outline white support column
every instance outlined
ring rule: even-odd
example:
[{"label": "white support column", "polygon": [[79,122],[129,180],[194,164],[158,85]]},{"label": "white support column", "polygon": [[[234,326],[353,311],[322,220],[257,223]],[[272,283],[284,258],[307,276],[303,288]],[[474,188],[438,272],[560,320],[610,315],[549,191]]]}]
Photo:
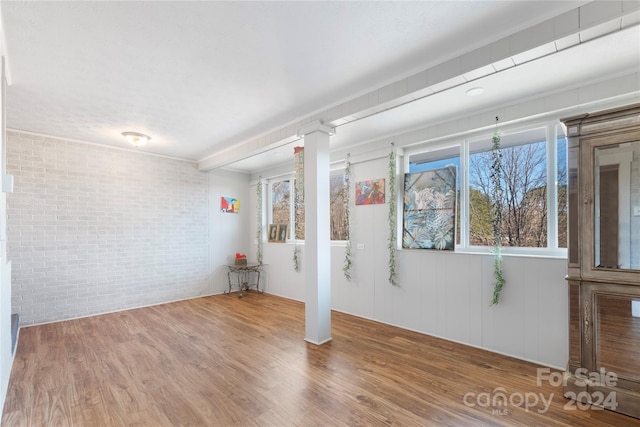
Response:
[{"label": "white support column", "polygon": [[305,250],[304,263],[306,292],[305,297],[305,340],[316,345],[320,345],[331,340],[331,276],[330,253],[330,217],[329,194],[330,152],[329,143],[330,135],[336,133],[334,129],[317,121],[298,130],[298,135],[304,138],[304,193],[305,215]]}]

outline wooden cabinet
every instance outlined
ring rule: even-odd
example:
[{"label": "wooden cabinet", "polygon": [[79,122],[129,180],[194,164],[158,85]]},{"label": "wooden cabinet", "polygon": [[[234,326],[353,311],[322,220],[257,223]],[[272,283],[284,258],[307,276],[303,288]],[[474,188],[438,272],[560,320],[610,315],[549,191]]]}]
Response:
[{"label": "wooden cabinet", "polygon": [[640,418],[640,103],[632,106],[562,119],[567,127],[569,176],[568,183],[569,216],[568,233],[569,353],[564,393],[566,397],[582,403],[588,403]]}]

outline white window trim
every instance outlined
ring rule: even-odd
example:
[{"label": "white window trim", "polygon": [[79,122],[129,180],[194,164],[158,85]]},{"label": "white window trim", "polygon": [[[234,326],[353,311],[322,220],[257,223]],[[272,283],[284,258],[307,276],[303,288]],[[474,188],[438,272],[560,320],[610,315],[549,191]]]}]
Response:
[{"label": "white window trim", "polygon": [[[289,180],[290,186],[290,220],[289,224],[290,228],[288,237],[285,244],[292,244],[305,245],[305,239],[295,239],[295,197],[293,197],[295,192],[295,174],[293,173],[276,176],[268,179],[267,208],[267,226],[273,223],[273,202],[272,198],[273,186],[276,183]],[[334,167],[330,170],[330,176],[340,175],[344,175],[345,169],[345,164],[341,164]],[[347,240],[330,240],[330,245],[338,247],[346,247]],[[265,243],[274,243],[267,240],[266,238]]]},{"label": "white window trim", "polygon": [[547,172],[546,180],[547,186],[547,249],[558,249],[558,205],[557,176],[558,172],[557,163],[557,152],[558,146],[557,141],[558,135],[556,122],[547,125],[546,133],[547,143],[546,147],[547,153],[547,160],[546,164]]},{"label": "white window trim", "polygon": [[[528,247],[501,247],[501,254],[508,256],[523,256],[567,259],[567,248],[558,248],[557,169],[557,148],[558,126],[562,125],[557,119],[549,122],[539,123],[531,123],[525,126],[507,127],[502,131],[514,134],[544,127],[546,131],[547,171],[547,234],[548,246],[544,248]],[[467,138],[452,138],[432,143],[417,144],[410,150],[405,150],[404,170],[408,171],[410,167],[410,160],[412,156],[429,152],[435,152],[456,146],[460,146],[460,234],[460,244],[456,244],[454,253],[485,254],[491,254],[492,247],[484,246],[473,246],[469,244],[469,177],[468,162],[471,144],[480,140],[492,138],[493,133],[486,130],[481,132],[467,135]],[[403,210],[399,209],[399,226],[402,227],[402,220]],[[399,250],[405,250],[401,246]]]}]

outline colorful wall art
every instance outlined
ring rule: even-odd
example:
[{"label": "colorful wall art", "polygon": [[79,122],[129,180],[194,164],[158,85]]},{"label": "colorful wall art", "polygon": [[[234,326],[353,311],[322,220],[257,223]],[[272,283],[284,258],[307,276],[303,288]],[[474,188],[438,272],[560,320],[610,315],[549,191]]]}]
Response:
[{"label": "colorful wall art", "polygon": [[403,248],[410,248],[444,250],[453,250],[455,243],[455,232],[456,180],[457,170],[456,166],[451,165],[444,168],[422,172],[405,174],[404,185]]},{"label": "colorful wall art", "polygon": [[227,197],[221,197],[220,207],[220,211],[222,212],[233,213],[239,213],[240,206],[239,205],[239,199],[235,198]]},{"label": "colorful wall art", "polygon": [[356,198],[355,203],[357,205],[380,204],[385,203],[385,178],[380,179],[356,182],[355,187]]}]

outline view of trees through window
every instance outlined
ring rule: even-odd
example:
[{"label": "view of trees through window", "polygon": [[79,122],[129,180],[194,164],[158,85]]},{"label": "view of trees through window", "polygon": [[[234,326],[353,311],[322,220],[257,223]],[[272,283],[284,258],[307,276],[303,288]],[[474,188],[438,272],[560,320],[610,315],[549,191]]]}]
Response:
[{"label": "view of trees through window", "polygon": [[[293,178],[289,180],[277,181],[272,183],[271,192],[272,214],[271,223],[278,224],[290,224],[291,220],[291,213],[293,208],[294,216],[295,239],[304,240],[305,236],[305,213],[304,200],[295,194],[293,182]],[[331,240],[345,240],[347,236],[347,218],[346,213],[347,187],[344,175],[332,175],[330,178],[330,228]]]},{"label": "view of trees through window", "polygon": [[[501,187],[502,191],[500,204],[502,212],[503,238],[502,246],[531,247],[547,247],[547,195],[546,162],[546,141],[500,148],[502,173]],[[491,219],[489,213],[491,209],[490,197],[494,189],[491,178],[493,158],[491,150],[470,154],[469,159],[469,244],[479,246],[494,245]]]},{"label": "view of trees through window", "polygon": [[331,240],[346,240],[347,236],[347,212],[346,208],[347,198],[347,193],[348,189],[344,175],[334,175],[330,177],[330,218]]},{"label": "view of trees through window", "polygon": [[[502,173],[500,205],[502,212],[502,247],[555,248],[556,242],[548,239],[557,238],[557,248],[567,248],[567,149],[566,140],[563,135],[553,144],[557,173],[554,180],[548,180],[546,128],[538,128],[518,134],[509,135],[500,150]],[[461,158],[457,153],[462,149],[460,145],[412,155],[410,161],[410,172],[432,170],[451,164],[458,166],[458,200],[456,204],[456,242],[461,245],[460,204],[462,194],[468,200],[467,219],[468,246],[494,246],[491,218],[491,197],[493,190],[491,177],[493,160],[490,139],[467,143],[470,153],[467,159],[467,171],[460,170]],[[556,206],[548,206],[547,186],[549,181],[556,183],[557,198],[554,202]],[[550,212],[557,213],[557,234],[549,233],[548,226]],[[466,174],[467,188],[460,188],[461,176]]]},{"label": "view of trees through window", "polygon": [[[557,248],[567,248],[567,140],[562,136],[552,145],[557,171],[555,179],[548,180],[547,161],[548,154],[544,127],[523,133],[508,135],[500,151],[502,173],[500,205],[502,210],[503,234],[502,247],[555,248],[556,242],[548,240],[557,238]],[[489,139],[471,143],[467,142],[470,154],[466,160],[467,170],[461,170],[460,145],[431,152],[412,155],[409,171],[414,172],[437,169],[452,164],[458,167],[456,215],[456,244],[461,245],[461,202],[463,194],[468,201],[467,241],[469,246],[492,246],[494,242],[490,213],[491,209],[491,195],[493,191],[491,176],[493,157]],[[271,223],[294,225],[295,237],[300,240],[304,239],[304,223],[305,217],[304,202],[296,197],[293,177],[271,183]],[[330,177],[330,240],[345,240],[347,236],[346,204],[348,191],[344,175],[336,173]],[[549,212],[557,213],[557,235],[548,231]],[[555,181],[557,198],[550,202],[556,206],[548,206],[547,186]],[[461,182],[468,182],[467,188],[461,187]]]},{"label": "view of trees through window", "polygon": [[565,138],[560,138],[557,142],[557,189],[558,233],[558,248],[567,248],[567,227],[568,205],[568,195],[567,191],[568,177],[567,150],[567,142]]},{"label": "view of trees through window", "polygon": [[272,216],[271,223],[276,224],[290,224],[290,213],[291,209],[290,202],[290,198],[291,188],[289,180],[273,182],[271,189]]}]

